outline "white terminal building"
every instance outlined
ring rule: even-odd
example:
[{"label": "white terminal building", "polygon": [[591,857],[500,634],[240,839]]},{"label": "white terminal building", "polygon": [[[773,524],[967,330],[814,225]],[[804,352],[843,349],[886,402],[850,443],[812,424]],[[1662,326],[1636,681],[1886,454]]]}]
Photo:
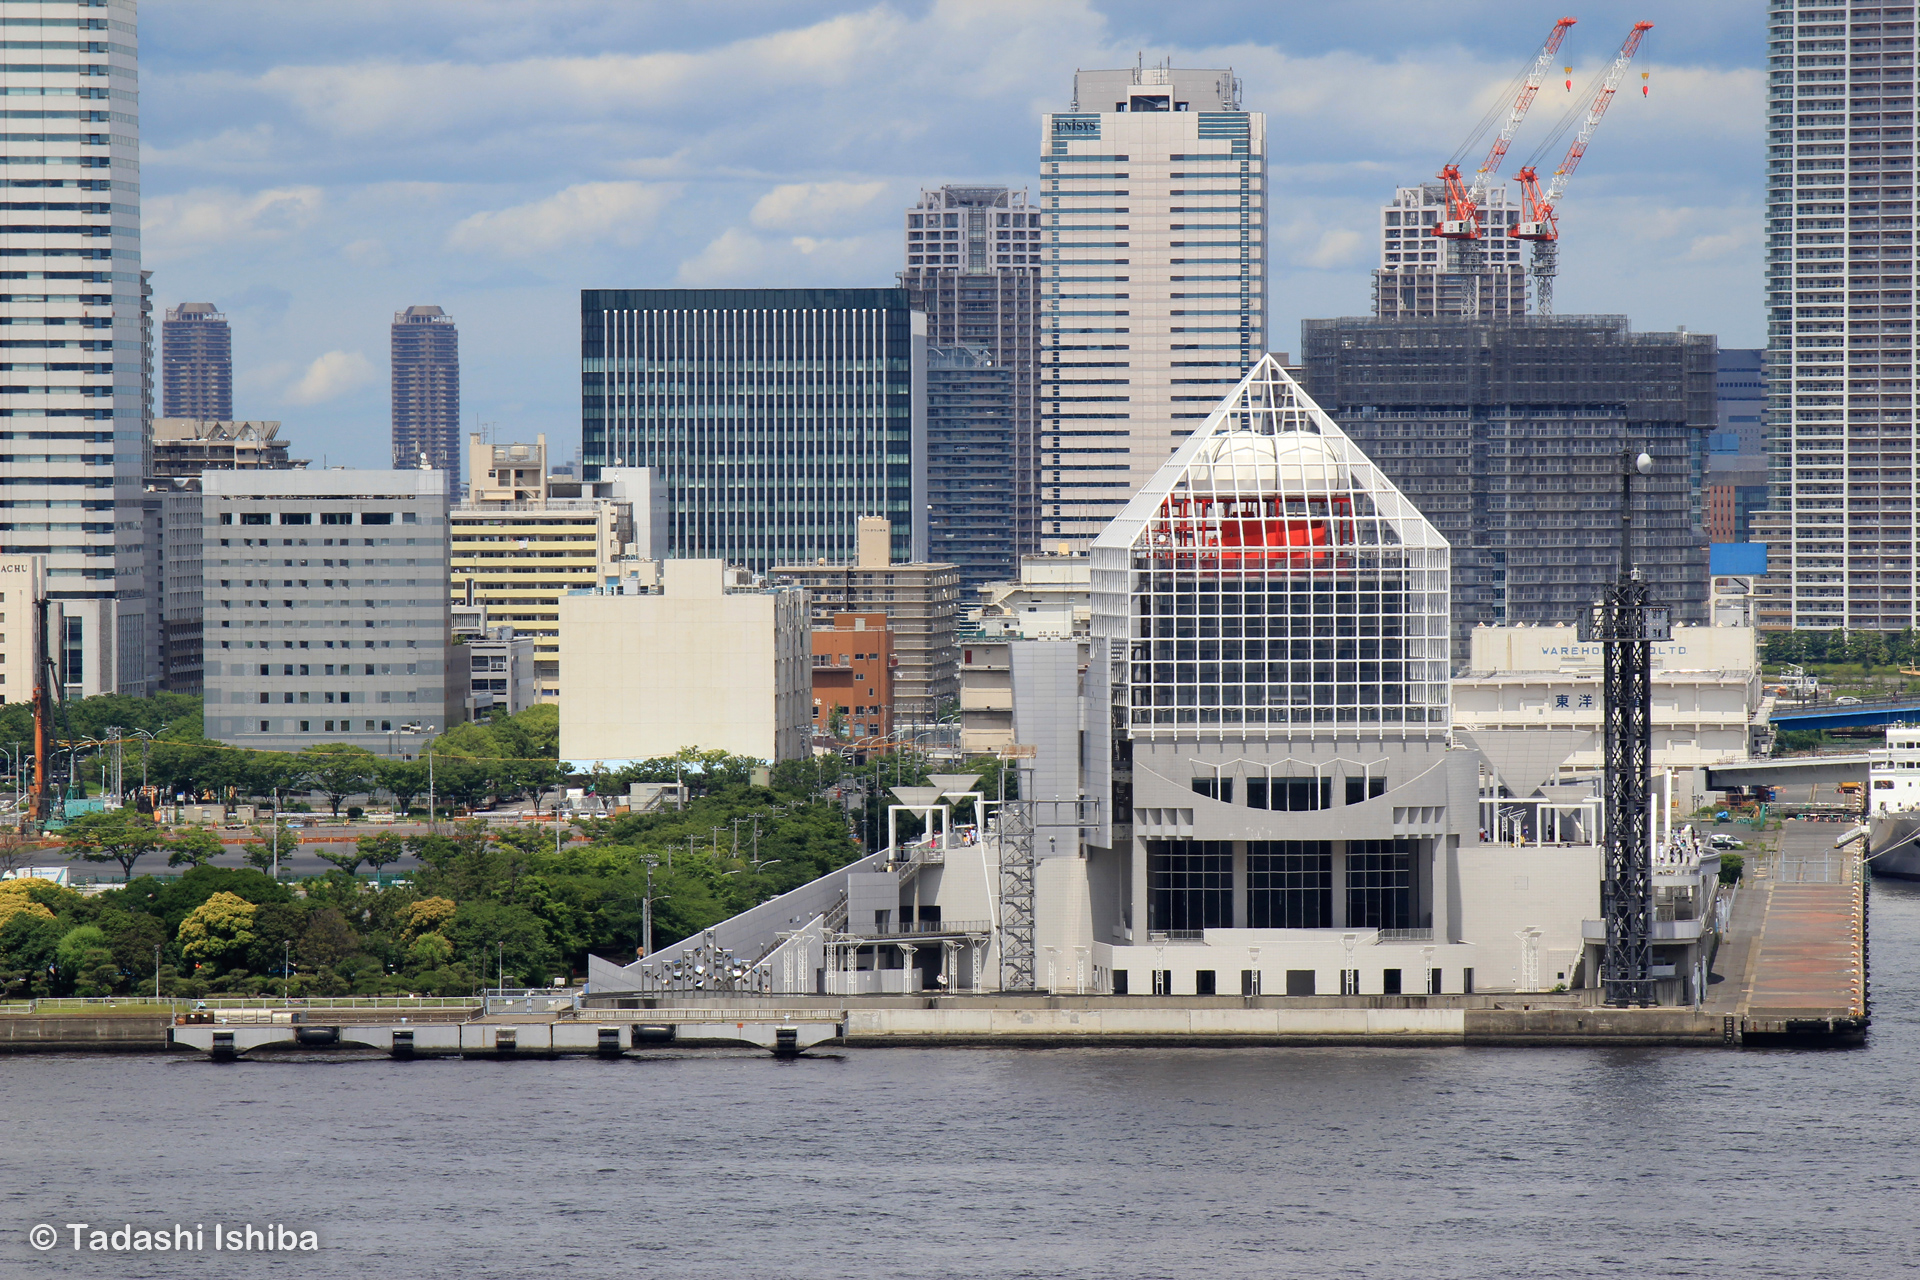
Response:
[{"label": "white terminal building", "polygon": [[[1025,990],[1143,996],[1423,996],[1592,986],[1603,864],[1597,785],[1555,782],[1532,801],[1533,827],[1503,826],[1500,772],[1453,722],[1448,543],[1271,357],[1266,357],[1138,492],[1090,548],[1091,634],[1053,639],[989,636],[977,641],[981,679],[963,682],[971,734],[998,739],[1020,776],[1024,805],[951,837],[900,837],[866,859],[630,966],[593,962],[595,991],[692,991],[714,970],[689,956],[721,957],[751,990],[830,993]],[[1718,862],[1688,831],[1660,822],[1655,975],[1670,980],[1663,1001],[1693,998]],[[972,805],[993,806],[969,775],[936,775],[933,788],[896,787],[894,821],[943,827]]]}]

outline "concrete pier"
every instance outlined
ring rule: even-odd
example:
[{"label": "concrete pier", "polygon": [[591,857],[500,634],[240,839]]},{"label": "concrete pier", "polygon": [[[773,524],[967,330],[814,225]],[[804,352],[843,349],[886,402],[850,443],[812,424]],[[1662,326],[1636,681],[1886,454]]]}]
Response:
[{"label": "concrete pier", "polygon": [[1746,879],[1737,891],[1726,940],[1713,967],[1718,980],[1706,1007],[1724,1020],[1729,1043],[1801,1042],[1842,1045],[1863,1040],[1870,1021],[1866,942],[1869,879],[1861,841],[1837,850],[1833,844],[1842,829],[1830,823],[1786,822],[1778,849],[1750,860]]}]

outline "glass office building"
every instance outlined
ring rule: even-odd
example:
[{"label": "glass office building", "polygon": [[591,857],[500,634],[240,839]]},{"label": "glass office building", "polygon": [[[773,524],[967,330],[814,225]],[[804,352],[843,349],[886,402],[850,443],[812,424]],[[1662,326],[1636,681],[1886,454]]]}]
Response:
[{"label": "glass office building", "polygon": [[985,583],[1017,579],[1016,536],[1017,477],[1012,461],[1018,435],[1015,369],[997,366],[985,351],[970,347],[932,347],[928,359],[928,477],[931,559],[956,565],[961,586],[969,592]]},{"label": "glass office building", "polygon": [[856,520],[881,515],[891,522],[893,560],[927,560],[925,316],[912,310],[905,289],[712,289],[708,290],[584,290],[581,295],[583,459],[589,481],[605,467],[651,467],[666,485],[667,557],[720,559],[761,571],[780,564],[850,561],[856,553]]}]

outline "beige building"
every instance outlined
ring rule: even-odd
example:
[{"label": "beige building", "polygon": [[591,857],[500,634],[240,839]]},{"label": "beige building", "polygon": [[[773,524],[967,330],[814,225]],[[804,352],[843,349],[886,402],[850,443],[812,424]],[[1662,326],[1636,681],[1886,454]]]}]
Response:
[{"label": "beige building", "polygon": [[958,567],[942,563],[895,564],[889,559],[889,523],[882,517],[865,517],[858,520],[856,563],[782,566],[773,569],[775,579],[807,588],[815,626],[830,627],[837,613],[885,613],[897,662],[894,680],[894,722],[899,725],[930,722],[958,698],[955,639],[959,592]]},{"label": "beige building", "polygon": [[152,479],[195,478],[210,470],[269,470],[307,467],[308,459],[290,459],[288,442],[277,437],[282,423],[275,420],[236,421],[162,417],[153,421]]},{"label": "beige building", "polygon": [[[0,703],[32,701],[36,655],[34,636],[34,604],[46,593],[46,563],[42,556],[0,556]],[[48,622],[50,630],[60,616],[56,605]]]},{"label": "beige building", "polygon": [[721,750],[770,762],[806,756],[811,732],[811,637],[804,592],[794,588],[754,586],[749,575],[715,560],[668,560],[637,567],[616,590],[564,595],[558,602],[559,624],[570,655],[560,674],[560,755],[565,761],[614,765],[668,756],[686,747]]},{"label": "beige building", "polygon": [[603,588],[620,581],[623,560],[645,560],[663,540],[664,501],[658,481],[645,469],[608,469],[599,482],[584,483],[550,475],[545,435],[531,443],[489,444],[476,434],[469,439],[469,498],[451,511],[451,594],[456,603],[485,606],[490,625],[510,625],[519,636],[533,639],[536,698],[549,702],[558,698],[563,645],[558,602],[567,592]]},{"label": "beige building", "polygon": [[[1600,644],[1580,641],[1574,628],[1563,626],[1487,626],[1472,631],[1470,671],[1452,681],[1453,722],[1460,737],[1478,748],[1511,796],[1527,797],[1538,787],[1575,777],[1597,775],[1603,766],[1604,727]],[[1656,772],[1670,770],[1684,774],[1675,795],[1695,797],[1701,781],[1694,772],[1708,765],[1744,759],[1767,744],[1770,703],[1762,694],[1755,630],[1749,627],[1675,626],[1672,641],[1653,644],[1652,765]]]},{"label": "beige building", "polygon": [[1030,639],[1065,639],[1088,634],[1091,614],[1090,561],[1084,556],[1042,554],[1021,557],[1019,581],[988,583],[978,589],[980,601],[967,620],[971,631],[984,636],[1014,636]]}]

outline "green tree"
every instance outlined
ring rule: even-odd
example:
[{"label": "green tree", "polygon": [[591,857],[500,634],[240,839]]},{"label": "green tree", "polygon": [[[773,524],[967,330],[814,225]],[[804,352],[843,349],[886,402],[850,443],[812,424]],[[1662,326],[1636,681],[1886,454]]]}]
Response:
[{"label": "green tree", "polygon": [[124,879],[130,883],[132,869],[139,860],[167,843],[166,836],[149,817],[131,809],[123,809],[84,814],[69,821],[62,832],[66,844],[87,861],[100,863],[113,862],[122,866]]},{"label": "green tree", "polygon": [[277,817],[272,825],[254,825],[251,829],[254,838],[242,843],[242,853],[247,865],[270,876],[278,862],[288,860],[299,847],[298,832],[292,829],[284,819]]},{"label": "green tree", "polygon": [[414,801],[427,793],[429,780],[427,763],[419,760],[380,759],[375,768],[377,784],[393,796],[397,815],[405,815],[411,808]]},{"label": "green tree", "polygon": [[256,910],[255,905],[232,893],[218,892],[192,911],[181,923],[178,933],[182,953],[187,959],[220,967],[227,961],[244,955],[255,940],[253,926]]},{"label": "green tree", "polygon": [[317,745],[299,753],[303,775],[329,799],[333,817],[338,818],[343,802],[351,796],[367,792],[374,786],[379,758],[364,748],[343,743]]},{"label": "green tree", "polygon": [[339,910],[323,908],[312,913],[297,945],[298,954],[302,961],[320,968],[335,966],[358,951],[360,939]]},{"label": "green tree", "polygon": [[63,982],[71,986],[75,994],[84,997],[112,995],[121,976],[116,968],[107,936],[96,924],[83,924],[68,930],[60,939],[56,948],[56,960]]},{"label": "green tree", "polygon": [[225,851],[218,837],[205,829],[193,828],[174,835],[167,843],[169,866],[195,868],[205,865]]},{"label": "green tree", "polygon": [[168,939],[166,931],[159,921],[145,913],[116,910],[102,911],[96,923],[105,935],[116,967],[131,983],[137,979],[151,980],[155,971],[157,948],[163,952]]},{"label": "green tree", "polygon": [[405,843],[396,833],[382,832],[360,838],[357,843],[360,859],[373,869],[376,873],[398,861],[405,853]]}]

